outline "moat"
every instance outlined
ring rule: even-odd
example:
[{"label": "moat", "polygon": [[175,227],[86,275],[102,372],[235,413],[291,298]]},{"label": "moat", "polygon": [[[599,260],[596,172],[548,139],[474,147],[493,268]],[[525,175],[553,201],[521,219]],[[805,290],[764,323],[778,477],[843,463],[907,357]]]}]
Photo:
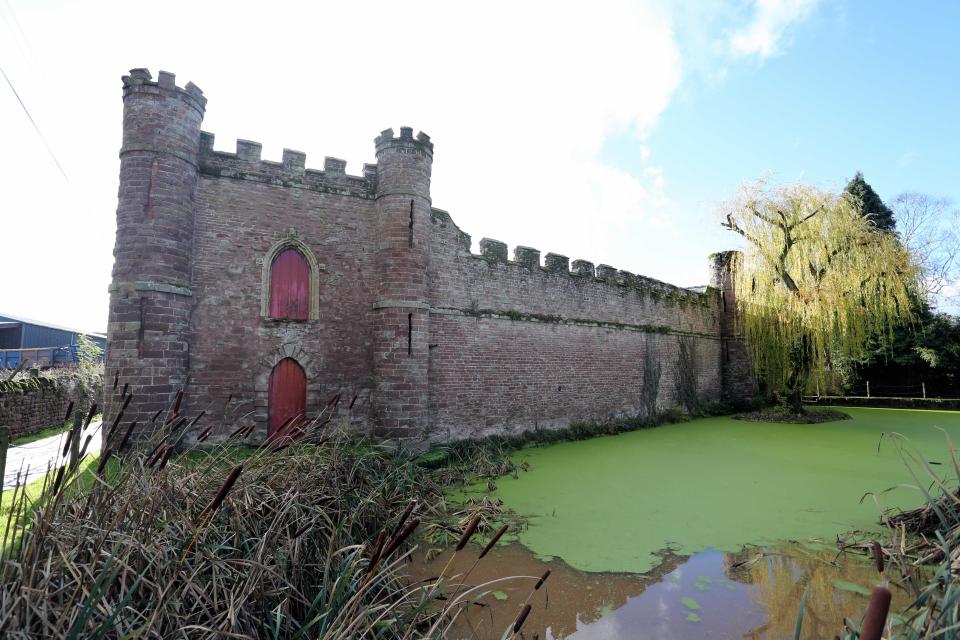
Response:
[{"label": "moat", "polygon": [[[879,582],[875,568],[858,554],[839,554],[835,541],[849,532],[882,535],[879,518],[882,509],[915,507],[923,502],[903,458],[912,454],[940,469],[952,468],[945,433],[960,438],[960,413],[872,409],[844,409],[853,419],[813,425],[765,424],[722,418],[709,418],[618,435],[518,451],[514,458],[529,470],[498,479],[492,495],[526,522],[518,536],[479,564],[471,583],[512,575],[536,576],[551,568],[550,589],[534,606],[533,628],[543,637],[614,638],[788,637],[792,635],[804,589],[809,585],[804,637],[829,637],[841,629],[844,617],[859,620],[870,588]],[[529,581],[491,586],[490,603],[463,623],[499,636],[529,592]],[[894,607],[906,605],[904,592],[894,592]],[[448,559],[448,554],[435,558],[426,573]],[[489,487],[474,487],[475,493],[488,495]],[[456,563],[473,561],[461,554]]]}]

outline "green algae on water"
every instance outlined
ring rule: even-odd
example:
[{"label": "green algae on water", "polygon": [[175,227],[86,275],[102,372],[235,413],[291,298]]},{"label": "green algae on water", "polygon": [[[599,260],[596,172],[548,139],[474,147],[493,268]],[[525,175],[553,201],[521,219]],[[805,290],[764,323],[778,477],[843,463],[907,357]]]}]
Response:
[{"label": "green algae on water", "polygon": [[692,598],[686,596],[681,598],[683,605],[690,609],[695,610],[699,610],[701,607],[697,601]]},{"label": "green algae on water", "polygon": [[686,616],[686,619],[691,622],[701,622],[701,617],[696,613],[692,612],[688,612]]},{"label": "green algae on water", "polygon": [[658,550],[669,548],[675,555],[690,555],[712,548],[735,553],[745,545],[769,544],[784,540],[828,540],[849,530],[879,531],[877,506],[871,500],[859,501],[866,492],[877,494],[883,508],[913,508],[923,500],[919,493],[902,488],[880,493],[899,484],[914,484],[890,433],[900,433],[929,461],[949,458],[942,427],[956,440],[960,438],[960,413],[910,410],[848,408],[851,420],[817,424],[780,424],[739,421],[728,417],[708,418],[616,435],[516,451],[515,462],[528,461],[530,471],[498,480],[495,495],[504,500],[504,507],[529,518],[529,526],[519,533],[518,540],[540,557],[558,557],[580,570],[645,573],[662,563]]}]

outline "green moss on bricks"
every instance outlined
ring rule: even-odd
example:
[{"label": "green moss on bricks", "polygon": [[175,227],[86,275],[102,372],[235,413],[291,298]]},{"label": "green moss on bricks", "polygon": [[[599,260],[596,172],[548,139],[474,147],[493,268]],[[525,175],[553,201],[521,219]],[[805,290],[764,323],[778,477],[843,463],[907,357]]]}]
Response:
[{"label": "green moss on bricks", "polygon": [[478,318],[508,319],[514,321],[522,321],[595,327],[599,328],[629,330],[657,334],[670,334],[717,339],[716,335],[699,332],[674,330],[669,325],[636,324],[573,318],[567,318],[557,315],[526,313],[514,310],[495,310],[487,309],[468,308],[456,310],[466,316]]}]

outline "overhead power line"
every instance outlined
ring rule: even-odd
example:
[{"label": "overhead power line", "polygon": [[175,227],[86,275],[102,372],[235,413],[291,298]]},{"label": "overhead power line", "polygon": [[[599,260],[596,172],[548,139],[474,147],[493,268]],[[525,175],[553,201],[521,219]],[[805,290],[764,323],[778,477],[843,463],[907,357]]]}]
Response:
[{"label": "overhead power line", "polygon": [[28,118],[56,166],[67,182],[69,182],[69,178],[61,165],[37,124],[9,78],[1,66],[0,69],[0,74],[2,74],[6,82],[17,99],[24,112]]}]

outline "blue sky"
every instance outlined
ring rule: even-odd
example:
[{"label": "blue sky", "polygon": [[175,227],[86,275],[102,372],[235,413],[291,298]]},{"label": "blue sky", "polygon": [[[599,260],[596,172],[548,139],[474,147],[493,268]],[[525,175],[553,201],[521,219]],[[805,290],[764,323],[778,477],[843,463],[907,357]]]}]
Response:
[{"label": "blue sky", "polygon": [[203,129],[216,134],[216,149],[233,150],[236,137],[263,142],[263,158],[278,160],[284,146],[307,152],[307,167],[322,167],[324,155],[345,158],[352,175],[373,159],[372,138],[383,128],[407,125],[429,132],[436,144],[432,192],[434,205],[447,210],[477,244],[483,236],[602,263],[686,286],[706,283],[708,254],[737,244],[718,224],[717,208],[743,183],[763,176],[838,189],[859,169],[885,200],[909,189],[960,200],[958,150],[960,2],[797,0],[608,0],[596,3],[494,0],[471,6],[441,0],[338,2],[168,1],[162,6],[137,0],[0,0],[0,64],[20,92],[70,179],[61,178],[9,88],[0,83],[0,176],[0,240],[7,264],[32,266],[24,276],[0,281],[0,311],[99,331],[105,328],[115,222],[121,107],[120,76],[133,67],[173,71],[180,85],[193,80],[209,98]]},{"label": "blue sky", "polygon": [[[860,2],[822,4],[794,28],[781,53],[762,59],[753,59],[729,68],[723,81],[708,83],[689,77],[650,135],[647,146],[672,183],[683,185],[677,196],[690,203],[728,192],[735,183],[770,172],[784,180],[803,180],[827,186],[840,186],[859,169],[886,200],[903,191],[916,190],[941,195],[960,196],[960,81],[960,3]],[[633,156],[629,150],[610,145],[606,156],[610,162],[629,164]]]}]

